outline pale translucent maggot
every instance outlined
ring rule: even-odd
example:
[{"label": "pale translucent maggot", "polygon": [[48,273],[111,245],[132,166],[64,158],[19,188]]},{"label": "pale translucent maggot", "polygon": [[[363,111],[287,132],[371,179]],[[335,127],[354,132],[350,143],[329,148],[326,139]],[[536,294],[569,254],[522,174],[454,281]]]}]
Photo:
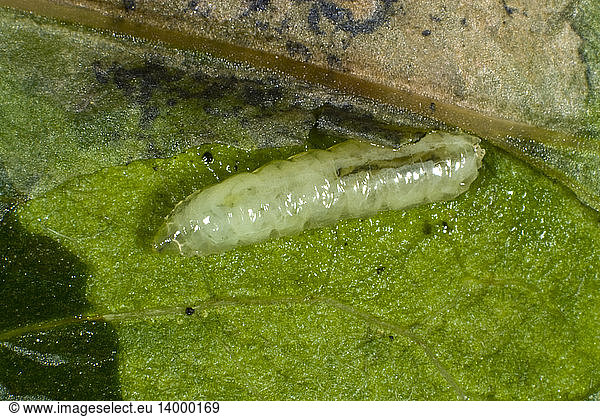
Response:
[{"label": "pale translucent maggot", "polygon": [[342,219],[369,216],[385,210],[398,210],[429,202],[454,199],[466,190],[477,176],[484,154],[479,138],[467,135],[433,131],[419,140],[396,148],[382,146],[351,139],[325,150],[309,150],[285,160],[273,161],[252,172],[234,175],[219,183],[197,191],[178,203],[156,235],[154,245],[158,251],[179,253],[186,256],[214,254],[240,246],[257,243],[272,238],[297,234],[306,229],[330,225]]}]

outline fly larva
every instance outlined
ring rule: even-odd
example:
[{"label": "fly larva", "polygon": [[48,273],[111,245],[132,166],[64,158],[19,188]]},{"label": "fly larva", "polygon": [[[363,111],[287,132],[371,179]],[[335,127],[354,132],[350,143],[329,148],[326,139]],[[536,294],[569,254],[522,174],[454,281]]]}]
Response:
[{"label": "fly larva", "polygon": [[159,251],[180,253],[188,256],[218,253],[236,247],[260,242],[271,238],[296,234],[305,229],[330,225],[341,219],[369,216],[381,211],[403,209],[423,203],[453,199],[465,191],[476,177],[484,154],[479,138],[467,135],[434,132],[428,134],[415,143],[410,143],[397,148],[384,147],[351,139],[325,150],[310,150],[285,160],[271,162],[250,173],[241,173],[192,194],[176,206],[156,235],[154,246]]}]

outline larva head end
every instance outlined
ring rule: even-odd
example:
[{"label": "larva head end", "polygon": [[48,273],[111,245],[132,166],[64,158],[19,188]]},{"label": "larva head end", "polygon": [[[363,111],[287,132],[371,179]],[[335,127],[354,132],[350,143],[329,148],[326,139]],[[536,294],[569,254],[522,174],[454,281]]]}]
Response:
[{"label": "larva head end", "polygon": [[155,236],[153,244],[153,248],[159,253],[176,254],[181,254],[181,246],[177,239],[178,231],[172,232],[169,224],[165,223],[158,231]]}]

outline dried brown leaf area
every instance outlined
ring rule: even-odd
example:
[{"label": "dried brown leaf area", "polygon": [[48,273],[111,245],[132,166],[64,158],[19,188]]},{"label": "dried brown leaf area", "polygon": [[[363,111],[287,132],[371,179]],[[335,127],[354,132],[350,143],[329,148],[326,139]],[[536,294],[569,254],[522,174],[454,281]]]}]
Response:
[{"label": "dried brown leaf area", "polygon": [[152,25],[173,28],[228,43],[284,56],[319,67],[352,74],[362,79],[473,110],[485,115],[557,130],[572,132],[583,120],[588,90],[585,65],[580,56],[581,38],[572,28],[570,18],[574,11],[574,2],[565,0],[486,0],[475,2],[438,0],[430,1],[369,0],[365,1],[341,0],[252,0],[248,1],[168,0],[86,0],[77,2],[103,12]]},{"label": "dried brown leaf area", "polygon": [[153,40],[164,41],[173,46],[207,52],[229,60],[271,70],[359,97],[365,97],[409,111],[480,136],[521,158],[571,188],[583,202],[600,211],[600,145],[597,140],[600,129],[600,48],[599,25],[600,7],[592,0],[484,0],[476,2],[457,0],[244,0],[226,0],[217,2],[204,0],[0,0],[0,4],[7,4],[58,18]]}]

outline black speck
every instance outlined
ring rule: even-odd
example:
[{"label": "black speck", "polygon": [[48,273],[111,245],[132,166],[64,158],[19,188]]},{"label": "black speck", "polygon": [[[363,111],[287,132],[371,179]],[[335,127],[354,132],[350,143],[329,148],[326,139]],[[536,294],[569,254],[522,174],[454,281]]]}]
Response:
[{"label": "black speck", "polygon": [[188,3],[188,8],[191,9],[195,9],[198,5],[198,1],[196,0],[190,0]]},{"label": "black speck", "polygon": [[195,309],[191,307],[187,307],[185,310],[185,314],[189,316],[194,314],[195,310]]},{"label": "black speck", "polygon": [[467,19],[464,17],[460,19],[460,22],[462,26],[467,26]]},{"label": "black speck", "polygon": [[429,108],[431,112],[435,112],[436,108],[436,107],[435,103],[431,102],[433,103],[430,103]]},{"label": "black speck", "polygon": [[379,266],[381,267],[376,268],[376,272],[378,276],[379,275],[387,268],[383,266]]},{"label": "black speck", "polygon": [[427,29],[425,30],[423,30],[422,33],[423,36],[427,36],[431,35],[431,30]]},{"label": "black speck", "polygon": [[238,170],[238,166],[236,163],[233,167],[233,170],[237,172]]},{"label": "black speck", "polygon": [[343,246],[348,246],[348,242],[346,241],[344,241],[343,244]]},{"label": "black speck", "polygon": [[203,161],[207,163],[211,163],[214,159],[212,154],[208,151],[202,155],[202,157]]},{"label": "black speck", "polygon": [[127,10],[131,11],[135,9],[136,5],[135,0],[123,0],[123,7]]},{"label": "black speck", "polygon": [[390,341],[393,341],[394,340],[394,336],[392,335],[390,335],[388,336]]},{"label": "black speck", "polygon": [[158,166],[154,165],[152,167],[154,171],[157,171],[158,170]]},{"label": "black speck", "polygon": [[434,22],[438,23],[441,22],[442,19],[438,16],[434,15],[430,15],[430,19]]},{"label": "black speck", "polygon": [[443,231],[447,233],[448,232],[450,228],[447,222],[446,221],[442,221],[442,225]]},{"label": "black speck", "polygon": [[425,222],[422,229],[424,234],[427,235],[431,234],[432,232],[432,226],[429,222]]}]

